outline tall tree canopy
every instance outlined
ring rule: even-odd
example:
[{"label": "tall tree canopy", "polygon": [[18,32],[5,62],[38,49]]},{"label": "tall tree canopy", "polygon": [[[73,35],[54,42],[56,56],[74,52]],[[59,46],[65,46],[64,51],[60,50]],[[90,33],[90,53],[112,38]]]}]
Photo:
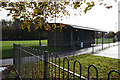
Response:
[{"label": "tall tree canopy", "polygon": [[[92,9],[95,5],[94,1],[79,0],[76,2],[72,0],[73,1],[58,1],[60,2],[52,1],[53,2],[48,1],[44,2],[40,0],[41,1],[37,1],[23,0],[25,1],[15,2],[6,2],[1,1],[0,3],[0,7],[5,8],[3,9],[9,10],[9,14],[7,14],[7,16],[12,15],[13,19],[19,19],[22,23],[22,25],[18,26],[22,29],[23,29],[27,28],[29,32],[32,29],[36,30],[39,29],[43,29],[48,31],[52,31],[57,28],[59,28],[61,31],[65,26],[66,25],[62,24],[58,26],[57,27],[54,23],[51,27],[46,20],[47,18],[51,18],[52,21],[52,19],[57,17],[58,19],[59,17],[62,18],[64,16],[70,16],[70,13],[66,11],[66,7],[69,6],[71,6],[73,8],[78,10],[78,9],[82,10],[82,12],[86,13],[87,11]],[[112,6],[108,6],[104,3],[102,1],[104,0],[98,0],[99,3],[100,1],[100,5],[104,5],[107,9],[112,8]],[[33,25],[35,26],[30,26]],[[64,15],[61,15],[62,14]],[[34,28],[31,28],[32,27]]]},{"label": "tall tree canopy", "polygon": [[109,38],[114,38],[114,37],[116,34],[112,31],[110,31],[107,35],[106,33],[106,37]]},{"label": "tall tree canopy", "polygon": [[119,30],[116,34],[117,37],[120,41],[120,32]]}]

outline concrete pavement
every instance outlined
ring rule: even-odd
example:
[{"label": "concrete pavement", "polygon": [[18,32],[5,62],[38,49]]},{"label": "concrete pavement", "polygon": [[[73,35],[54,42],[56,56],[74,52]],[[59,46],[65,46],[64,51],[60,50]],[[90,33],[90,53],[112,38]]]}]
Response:
[{"label": "concrete pavement", "polygon": [[[113,58],[120,59],[120,50],[119,52],[120,48],[119,50],[120,46],[120,45],[116,45],[118,46],[111,47],[104,50],[98,52],[92,55],[101,56]],[[118,47],[119,47],[119,48],[118,49]]]},{"label": "concrete pavement", "polygon": [[13,59],[12,58],[10,59],[0,59],[0,63],[1,61],[2,63],[0,66],[5,66],[14,64],[13,63]]}]

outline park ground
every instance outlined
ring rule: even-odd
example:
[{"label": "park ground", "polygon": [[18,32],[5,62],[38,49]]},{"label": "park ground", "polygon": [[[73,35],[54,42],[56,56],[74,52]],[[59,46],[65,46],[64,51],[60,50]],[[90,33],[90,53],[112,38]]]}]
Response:
[{"label": "park ground", "polygon": [[[35,45],[39,45],[39,40],[24,40],[22,41],[2,41],[2,58],[5,59],[12,58],[13,56],[13,43],[16,44],[18,44],[29,47]],[[41,43],[42,41],[42,45],[46,45],[47,44],[47,40],[42,40]]]},{"label": "park ground", "polygon": [[[113,69],[118,70],[119,70],[118,60],[120,59],[114,58],[114,56],[118,54],[118,46],[114,46],[114,47],[109,48],[99,52],[98,53],[93,55],[85,54],[77,56],[75,56],[75,59],[80,61],[83,67],[82,66],[82,70],[83,70],[87,72],[87,67],[91,64],[93,64],[97,67],[99,68],[97,69],[101,70],[100,72],[99,70],[100,73],[100,77],[104,77],[104,79],[107,75],[106,76],[107,72]],[[7,50],[7,49],[12,51],[12,47],[13,48],[12,46],[14,42],[15,43],[19,44],[20,42],[20,41],[8,41],[4,42],[3,40],[3,50]],[[22,44],[29,46],[33,45],[32,44],[32,43],[35,44],[39,44],[39,41],[21,41],[21,43]],[[74,61],[72,57],[69,57],[69,59],[72,67],[72,64]],[[46,42],[48,41],[43,41],[42,44],[46,45]],[[82,73],[84,74],[82,75],[86,77],[87,74],[86,73]],[[5,51],[10,53],[7,53],[7,54],[11,53],[9,51]],[[5,58],[12,58],[9,56]],[[113,56],[111,57],[107,56],[109,55]],[[102,74],[102,71],[104,72],[105,74]],[[12,77],[14,75],[13,73]],[[96,74],[91,74],[94,75]],[[70,69],[72,69],[71,67]],[[10,75],[9,77],[11,77]],[[108,66],[109,65],[111,66]]]},{"label": "park ground", "polygon": [[[20,44],[24,46],[31,47],[33,47],[34,45],[34,47],[39,49],[40,48],[35,46],[39,45],[39,40],[23,40],[21,41],[2,41],[2,59],[6,59],[14,57],[13,56],[13,43],[16,44]],[[47,40],[41,40],[41,44],[43,45],[47,45]],[[46,47],[43,49],[48,50],[51,52],[52,52],[52,47],[51,49],[47,47]],[[98,42],[100,45],[102,42],[102,40],[100,39],[98,39]],[[109,40],[107,38],[106,40],[105,38],[104,43],[108,43]],[[110,41],[111,44],[113,41],[111,38]],[[95,44],[97,41],[97,40],[95,40]],[[48,49],[44,49],[46,48],[48,48]]]}]

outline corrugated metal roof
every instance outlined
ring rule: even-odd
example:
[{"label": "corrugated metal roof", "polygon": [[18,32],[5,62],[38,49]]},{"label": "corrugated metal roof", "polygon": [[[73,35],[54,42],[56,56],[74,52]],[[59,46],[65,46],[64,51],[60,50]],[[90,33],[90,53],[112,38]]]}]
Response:
[{"label": "corrugated metal roof", "polygon": [[[84,29],[85,30],[97,31],[97,32],[107,32],[99,29],[91,28],[90,27],[76,26],[76,25],[70,25],[70,26],[72,26],[73,28],[76,28],[76,29]],[[69,25],[69,24],[68,24]]]}]

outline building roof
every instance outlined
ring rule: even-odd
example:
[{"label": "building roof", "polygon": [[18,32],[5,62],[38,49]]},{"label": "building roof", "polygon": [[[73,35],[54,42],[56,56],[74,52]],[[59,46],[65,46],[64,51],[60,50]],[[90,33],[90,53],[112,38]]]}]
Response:
[{"label": "building roof", "polygon": [[[98,32],[102,32],[106,33],[108,31],[104,31],[99,29],[87,27],[74,25],[69,24],[65,24],[63,25],[68,25],[73,28],[78,29],[88,30]],[[53,24],[60,25],[61,23],[50,23],[48,24]],[[64,23],[62,23],[62,24],[63,24]]]},{"label": "building roof", "polygon": [[[72,26],[72,27],[77,29],[91,30],[91,31],[96,31],[96,32],[107,32],[107,31],[104,31],[99,29],[91,28],[90,27],[76,26],[76,25],[70,25],[70,26]],[[69,25],[69,24],[68,24]]]}]

